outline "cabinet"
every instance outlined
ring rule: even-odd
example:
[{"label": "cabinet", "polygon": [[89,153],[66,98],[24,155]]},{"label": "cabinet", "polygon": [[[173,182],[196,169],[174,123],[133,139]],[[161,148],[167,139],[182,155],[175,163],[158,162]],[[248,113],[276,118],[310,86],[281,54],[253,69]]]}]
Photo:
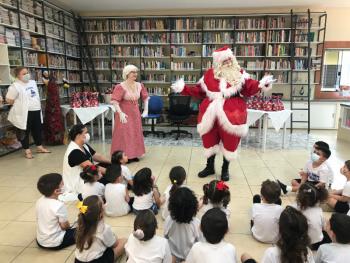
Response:
[{"label": "cabinet", "polygon": [[344,140],[350,142],[350,103],[343,103],[339,106],[341,106],[340,115],[339,121],[337,138],[341,140]]}]

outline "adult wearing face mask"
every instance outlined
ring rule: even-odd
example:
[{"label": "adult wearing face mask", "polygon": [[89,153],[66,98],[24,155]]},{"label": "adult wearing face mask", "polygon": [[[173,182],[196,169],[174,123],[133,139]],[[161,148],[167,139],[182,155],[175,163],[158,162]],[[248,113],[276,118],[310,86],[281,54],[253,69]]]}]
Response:
[{"label": "adult wearing face mask", "polygon": [[77,199],[77,195],[81,193],[82,187],[84,183],[79,174],[83,171],[84,167],[99,163],[98,167],[100,176],[100,182],[105,184],[103,176],[105,174],[106,166],[110,165],[111,161],[101,154],[96,152],[88,143],[90,139],[90,136],[87,129],[85,125],[81,124],[77,124],[72,127],[69,133],[70,142],[65,153],[63,161],[63,171],[64,193],[62,198],[66,201],[71,200]]},{"label": "adult wearing face mask", "polygon": [[17,128],[17,137],[25,151],[25,157],[29,159],[34,158],[29,147],[29,135],[31,134],[37,147],[37,153],[49,153],[51,152],[42,146],[42,123],[43,121],[41,109],[41,102],[37,86],[35,81],[30,79],[30,75],[26,67],[17,67],[15,70],[16,80],[8,89],[6,96],[6,102],[12,106],[7,119]]}]

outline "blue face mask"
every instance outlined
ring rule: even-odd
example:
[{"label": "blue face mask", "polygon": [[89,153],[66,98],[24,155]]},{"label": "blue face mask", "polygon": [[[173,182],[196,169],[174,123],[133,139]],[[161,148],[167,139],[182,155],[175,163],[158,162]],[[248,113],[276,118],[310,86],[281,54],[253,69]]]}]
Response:
[{"label": "blue face mask", "polygon": [[24,82],[28,82],[29,81],[31,76],[30,75],[28,72],[27,74],[23,75],[22,80]]},{"label": "blue face mask", "polygon": [[311,155],[311,159],[314,163],[315,162],[319,160],[319,155],[317,155],[317,154],[313,152]]}]

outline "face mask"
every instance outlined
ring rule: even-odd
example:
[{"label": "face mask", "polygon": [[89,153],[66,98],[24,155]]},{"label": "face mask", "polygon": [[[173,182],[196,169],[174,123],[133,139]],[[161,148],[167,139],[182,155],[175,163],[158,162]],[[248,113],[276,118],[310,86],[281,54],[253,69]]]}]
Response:
[{"label": "face mask", "polygon": [[91,134],[87,133],[85,135],[84,143],[88,143],[90,140],[90,135]]},{"label": "face mask", "polygon": [[319,160],[319,155],[315,154],[317,153],[312,153],[311,155],[311,159],[314,163],[315,162]]},{"label": "face mask", "polygon": [[24,75],[23,76],[21,80],[24,82],[28,82],[30,79],[30,74],[28,73]]}]

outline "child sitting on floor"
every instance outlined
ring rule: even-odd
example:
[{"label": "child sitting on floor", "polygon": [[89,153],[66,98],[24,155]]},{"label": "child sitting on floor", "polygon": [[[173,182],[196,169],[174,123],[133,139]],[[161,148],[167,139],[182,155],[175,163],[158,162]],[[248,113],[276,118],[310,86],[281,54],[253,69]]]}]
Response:
[{"label": "child sitting on floor", "polygon": [[320,263],[345,262],[343,263],[350,262],[350,217],[344,214],[334,213],[330,219],[327,223],[326,230],[331,239],[333,243],[325,244],[321,245],[318,250],[316,255],[315,262]]},{"label": "child sitting on floor", "polygon": [[200,227],[204,237],[206,241],[201,241],[194,244],[189,253],[186,259],[186,263],[211,263],[215,262],[226,263],[236,263],[236,249],[232,244],[228,243],[223,240],[225,235],[228,231],[228,223],[226,215],[220,208],[212,208],[205,213],[202,218]]},{"label": "child sitting on floor", "polygon": [[341,167],[340,173],[345,176],[347,181],[346,182],[342,190],[333,190],[329,195],[327,202],[328,205],[333,208],[336,212],[345,214],[348,213],[350,206],[350,160],[347,160],[342,168]]},{"label": "child sitting on floor", "polygon": [[128,189],[131,189],[133,185],[133,176],[130,170],[126,165],[128,162],[128,158],[126,154],[122,151],[119,150],[114,152],[111,157],[111,163],[113,164],[117,164],[121,165],[123,181],[122,180],[123,184],[124,184],[128,186]]},{"label": "child sitting on floor", "polygon": [[134,224],[134,229],[133,234],[130,235],[125,246],[126,253],[128,258],[127,262],[132,263],[144,262],[161,263],[172,263],[172,258],[168,242],[165,238],[156,235],[157,223],[155,216],[151,210],[144,210],[139,212],[135,219]]},{"label": "child sitting on floor", "polygon": [[104,212],[102,199],[98,195],[93,195],[86,198],[83,202],[79,202],[78,207],[79,208],[78,223],[76,235],[75,263],[88,262],[98,262],[111,263],[115,262],[116,258],[120,256],[124,253],[124,247],[127,239],[117,239],[110,226],[104,223]]},{"label": "child sitting on floor", "polygon": [[175,166],[170,170],[169,177],[171,183],[166,189],[164,192],[163,196],[161,197],[162,205],[162,217],[164,221],[169,215],[168,204],[168,203],[170,195],[178,188],[183,186],[183,184],[186,179],[186,173],[185,169],[181,166]]},{"label": "child sitting on floor", "polygon": [[152,177],[152,173],[151,169],[147,168],[143,168],[137,172],[134,177],[134,181],[133,190],[135,195],[133,205],[133,212],[137,215],[141,210],[145,210],[150,209],[155,214],[157,214],[159,209],[161,205],[160,195],[157,187],[154,183],[154,179]]},{"label": "child sitting on floor", "polygon": [[73,245],[75,241],[74,237],[76,229],[71,227],[69,222],[67,209],[64,203],[58,200],[58,196],[63,192],[63,184],[62,175],[55,173],[50,173],[40,177],[37,184],[37,188],[43,196],[36,202],[36,207],[37,229],[36,240],[39,247],[57,250]]},{"label": "child sitting on floor", "polygon": [[201,200],[200,206],[199,217],[201,218],[202,215],[207,211],[212,208],[217,207],[224,211],[228,219],[230,215],[230,211],[227,207],[230,201],[230,193],[228,185],[223,181],[213,180],[208,184],[203,185],[203,189],[204,195]]},{"label": "child sitting on floor", "polygon": [[252,221],[251,219],[252,226],[251,230],[254,238],[261,242],[268,243],[276,243],[278,238],[278,223],[280,215],[283,210],[281,206],[281,200],[280,198],[281,190],[278,183],[268,180],[267,180],[262,183],[261,190],[261,196],[255,195],[253,199],[252,216]]},{"label": "child sitting on floor", "polygon": [[298,191],[301,184],[308,182],[314,184],[317,188],[324,187],[328,184],[332,176],[332,172],[326,163],[326,160],[330,157],[331,153],[330,149],[324,148],[317,148],[312,155],[311,160],[306,163],[304,170],[299,173],[301,179],[292,179],[292,186],[288,186],[284,184],[277,180],[284,194],[290,191],[294,192]]},{"label": "child sitting on floor", "polygon": [[132,208],[132,204],[134,198],[129,196],[128,190],[125,184],[123,184],[122,170],[120,164],[111,164],[106,171],[105,177],[108,182],[111,182],[106,185],[105,190],[105,197],[106,201],[105,210],[106,215],[113,217],[122,216],[128,214]]},{"label": "child sitting on floor", "polygon": [[185,187],[176,189],[174,193],[171,194],[169,201],[169,208],[170,214],[165,221],[164,230],[164,234],[168,241],[173,257],[173,262],[181,262],[185,260],[190,250],[195,242],[199,241],[200,235],[200,221],[195,217],[198,209],[198,202],[194,193],[189,189]]},{"label": "child sitting on floor", "polygon": [[[90,165],[92,166],[86,166],[81,173],[80,176],[84,181],[84,184],[82,188],[82,192],[81,195],[82,199],[84,199],[92,195],[97,195],[101,197],[104,197],[105,187],[102,183],[98,182],[99,178],[98,168],[94,165]],[[80,196],[79,199],[81,199]]]}]

